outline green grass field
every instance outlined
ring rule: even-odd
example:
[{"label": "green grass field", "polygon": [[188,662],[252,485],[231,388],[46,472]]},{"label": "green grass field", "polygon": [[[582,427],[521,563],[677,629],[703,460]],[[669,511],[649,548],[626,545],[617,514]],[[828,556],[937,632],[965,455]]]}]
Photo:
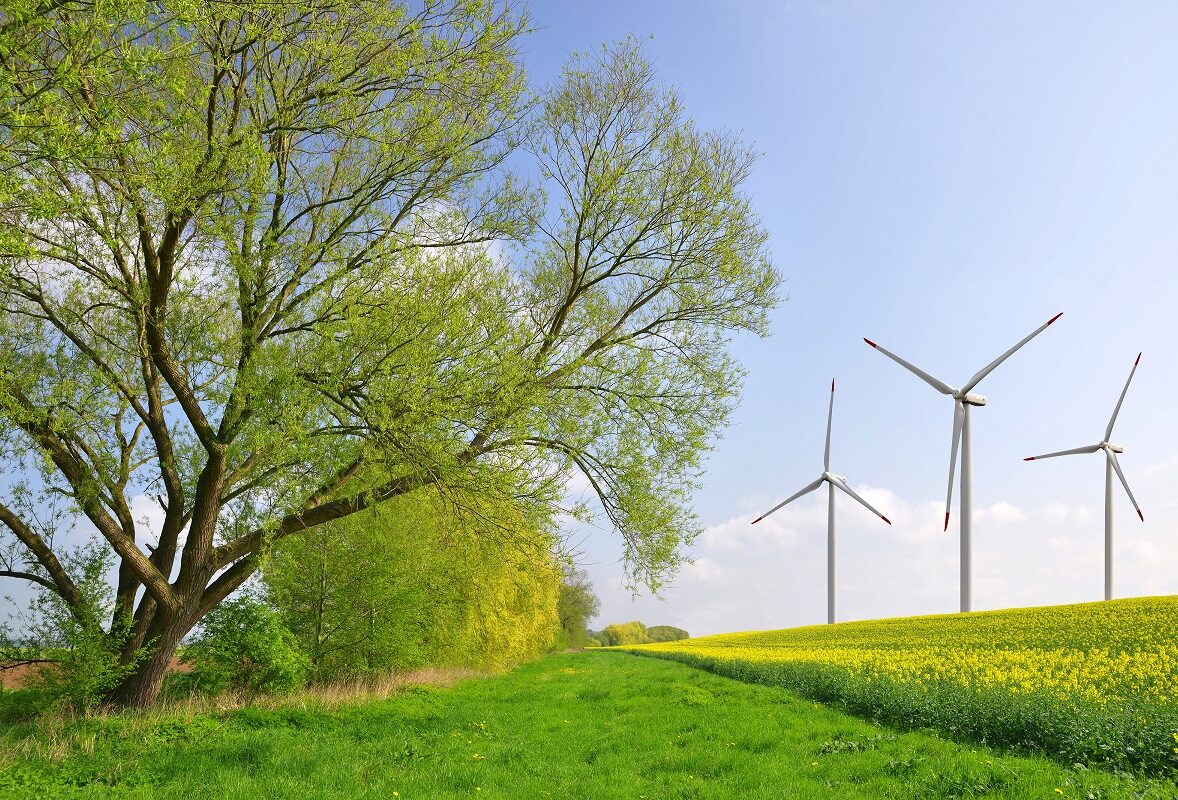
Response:
[{"label": "green grass field", "polygon": [[813,703],[780,688],[745,684],[678,663],[613,652],[589,652],[548,657],[495,677],[469,679],[450,687],[412,688],[386,700],[329,709],[297,696],[274,708],[247,708],[228,712],[99,717],[50,725],[9,727],[0,738],[0,796],[24,798],[88,797],[191,798],[587,798],[866,798],[1175,798],[1175,784],[1066,766],[1041,758],[1013,756],[950,742],[922,732],[899,733]]},{"label": "green grass field", "polygon": [[634,652],[674,659],[740,680],[787,687],[802,695],[884,723],[909,728],[927,726],[953,738],[1045,752],[1062,760],[1162,776],[1178,777],[1178,597],[1146,597],[1096,603],[870,621],[715,636],[637,648]]}]

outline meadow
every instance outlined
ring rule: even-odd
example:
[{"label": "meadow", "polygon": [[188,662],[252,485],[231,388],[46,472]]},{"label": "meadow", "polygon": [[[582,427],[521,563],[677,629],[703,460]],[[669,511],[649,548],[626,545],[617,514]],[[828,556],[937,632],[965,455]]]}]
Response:
[{"label": "meadow", "polygon": [[1178,597],[1154,597],[1074,605],[882,620],[725,635],[633,648],[634,652],[677,660],[740,680],[787,687],[807,697],[877,721],[906,728],[930,727],[952,738],[1046,753],[1064,761],[1164,776],[1178,774]]},{"label": "meadow", "polygon": [[172,709],[10,725],[0,730],[0,796],[18,798],[406,798],[562,798],[656,800],[707,798],[905,798],[1081,798],[1161,800],[1178,796],[1176,784],[1139,775],[1117,774],[948,741],[926,732],[898,732],[814,703],[780,687],[749,685],[677,663],[606,651],[550,656],[499,675],[467,679],[450,686],[407,686],[384,699],[332,699],[319,692],[259,701],[241,708]]}]

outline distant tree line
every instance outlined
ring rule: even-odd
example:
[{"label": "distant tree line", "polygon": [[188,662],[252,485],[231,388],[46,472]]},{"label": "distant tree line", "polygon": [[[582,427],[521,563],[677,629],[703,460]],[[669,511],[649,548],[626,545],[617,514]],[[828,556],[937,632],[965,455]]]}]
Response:
[{"label": "distant tree line", "polygon": [[689,638],[688,632],[680,628],[662,625],[648,627],[638,621],[608,625],[603,630],[591,634],[591,646],[610,646],[643,644],[674,641]]}]

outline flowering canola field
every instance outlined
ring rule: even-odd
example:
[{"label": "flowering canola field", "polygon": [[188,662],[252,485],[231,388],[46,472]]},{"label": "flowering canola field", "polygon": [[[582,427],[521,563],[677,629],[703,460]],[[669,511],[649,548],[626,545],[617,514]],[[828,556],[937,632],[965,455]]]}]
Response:
[{"label": "flowering canola field", "polygon": [[802,694],[883,721],[915,726],[926,725],[971,738],[1047,751],[1071,759],[1173,774],[1178,768],[1178,597],[1153,597],[1084,604],[845,623],[781,630],[720,635],[631,648],[631,652],[683,661],[744,680],[785,685]]},{"label": "flowering canola field", "polygon": [[1101,704],[1140,700],[1178,705],[1178,597],[1153,597],[1097,603],[847,623],[774,631],[730,634],[645,646],[642,650],[671,651],[752,662],[811,662],[842,667],[866,678],[883,677],[916,684],[951,681],[970,687],[1000,688],[1013,693],[1043,692],[1064,700],[1081,699]]}]

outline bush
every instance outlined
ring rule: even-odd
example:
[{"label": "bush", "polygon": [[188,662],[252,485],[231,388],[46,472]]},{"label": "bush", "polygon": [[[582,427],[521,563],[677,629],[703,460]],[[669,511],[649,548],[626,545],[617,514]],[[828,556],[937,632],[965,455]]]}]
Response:
[{"label": "bush", "polygon": [[72,609],[60,595],[50,589],[40,589],[23,620],[26,633],[22,642],[29,655],[51,661],[30,682],[27,697],[31,714],[52,708],[90,709],[99,706],[115,686],[134,669],[135,663],[120,664],[120,649],[129,631],[130,620],[119,616],[109,630],[103,624],[113,616],[113,593],[105,577],[112,564],[110,553],[92,544],[68,553],[62,560],[66,569],[74,576],[81,601]]},{"label": "bush", "polygon": [[283,624],[277,610],[251,596],[244,597],[223,603],[208,614],[202,623],[200,635],[185,651],[184,660],[192,665],[196,689],[202,692],[213,694],[234,690],[254,694],[263,692],[276,693],[292,691],[305,684],[309,660],[299,649],[295,636]]}]

